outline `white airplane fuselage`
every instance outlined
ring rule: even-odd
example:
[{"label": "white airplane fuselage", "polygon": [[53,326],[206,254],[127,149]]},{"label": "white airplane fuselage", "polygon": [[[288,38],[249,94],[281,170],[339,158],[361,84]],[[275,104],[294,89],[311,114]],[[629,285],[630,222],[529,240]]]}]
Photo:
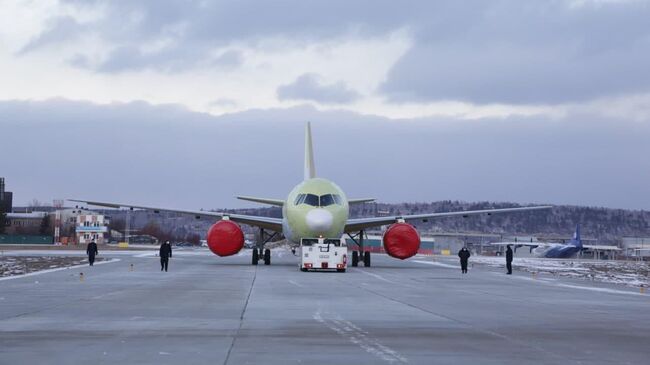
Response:
[{"label": "white airplane fuselage", "polygon": [[316,238],[320,237],[331,238],[339,238],[343,235],[346,221],[349,215],[349,206],[346,195],[338,185],[326,179],[320,178],[310,178],[295,186],[289,194],[283,206],[283,216],[282,221],[283,233],[288,240],[294,243],[300,243],[302,238]]}]

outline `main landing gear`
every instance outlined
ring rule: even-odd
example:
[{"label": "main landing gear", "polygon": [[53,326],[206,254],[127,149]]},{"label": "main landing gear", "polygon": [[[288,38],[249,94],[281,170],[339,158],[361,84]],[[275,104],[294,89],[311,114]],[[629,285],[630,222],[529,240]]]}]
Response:
[{"label": "main landing gear", "polygon": [[352,267],[357,267],[361,260],[366,268],[371,266],[371,256],[369,251],[364,251],[363,238],[364,240],[364,231],[359,231],[359,234],[352,234],[348,233],[348,236],[356,243],[359,248],[359,251],[352,251]]},{"label": "main landing gear", "polygon": [[277,231],[272,234],[266,233],[264,229],[260,229],[260,242],[257,247],[253,248],[252,253],[252,265],[257,265],[260,260],[264,260],[264,265],[271,265],[271,253],[270,249],[264,249],[265,244],[275,237],[277,235]]},{"label": "main landing gear", "polygon": [[370,267],[371,265],[371,257],[370,252],[366,251],[353,251],[352,254],[352,264],[353,268],[358,266],[360,261],[363,262],[364,266],[366,267]]},{"label": "main landing gear", "polygon": [[270,265],[271,261],[271,254],[270,249],[264,249],[260,248],[258,251],[258,248],[253,248],[252,255],[252,265],[258,265],[258,260],[263,260],[265,265]]}]

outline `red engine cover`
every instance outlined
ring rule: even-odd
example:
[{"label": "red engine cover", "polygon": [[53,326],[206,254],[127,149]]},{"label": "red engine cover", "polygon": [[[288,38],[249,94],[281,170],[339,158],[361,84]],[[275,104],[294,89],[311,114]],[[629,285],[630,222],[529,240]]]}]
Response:
[{"label": "red engine cover", "polygon": [[244,244],[244,235],[239,225],[231,221],[226,220],[222,220],[212,225],[207,234],[207,242],[210,250],[217,255],[222,256],[229,256],[238,253],[242,248]]},{"label": "red engine cover", "polygon": [[418,232],[412,225],[405,223],[395,223],[389,227],[383,236],[383,243],[386,253],[391,256],[402,260],[413,256],[418,252],[420,245],[420,238]]}]

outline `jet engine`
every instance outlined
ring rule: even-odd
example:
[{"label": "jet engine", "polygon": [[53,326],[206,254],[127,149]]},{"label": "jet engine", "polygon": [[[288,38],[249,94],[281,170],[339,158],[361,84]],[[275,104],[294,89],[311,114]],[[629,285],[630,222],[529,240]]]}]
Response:
[{"label": "jet engine", "polygon": [[420,238],[416,229],[411,225],[407,223],[395,223],[387,229],[383,236],[383,243],[386,253],[391,256],[402,260],[413,256],[418,252],[420,245]]},{"label": "jet engine", "polygon": [[207,243],[210,250],[218,256],[229,256],[238,253],[242,248],[244,244],[244,235],[239,225],[234,222],[227,220],[220,220],[209,228],[207,235]]}]

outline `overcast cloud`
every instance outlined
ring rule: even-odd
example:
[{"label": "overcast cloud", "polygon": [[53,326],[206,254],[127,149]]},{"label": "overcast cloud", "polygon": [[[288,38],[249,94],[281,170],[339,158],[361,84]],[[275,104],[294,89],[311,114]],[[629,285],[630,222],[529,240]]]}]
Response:
[{"label": "overcast cloud", "polygon": [[254,110],[218,117],[192,112],[178,105],[153,106],[142,102],[101,106],[89,103],[53,100],[45,102],[2,102],[0,108],[3,131],[13,136],[3,141],[1,151],[4,156],[2,172],[19,202],[73,197],[126,201],[186,208],[250,206],[233,198],[238,194],[284,198],[290,188],[302,179],[304,120],[312,120],[318,175],[332,179],[341,185],[351,197],[371,196],[390,202],[456,199],[471,201],[493,200],[526,203],[559,203],[646,209],[650,206],[648,190],[650,179],[650,126],[646,123],[612,121],[588,115],[570,115],[571,122],[521,118],[472,121],[445,119],[392,120],[340,111],[320,112],[311,107],[268,110]]},{"label": "overcast cloud", "polygon": [[319,81],[318,75],[312,74],[304,74],[297,78],[293,83],[280,86],[277,91],[279,100],[307,100],[325,103],[336,103],[334,104],[347,103],[353,101],[359,97],[357,93],[350,89],[342,82],[338,82],[334,84],[323,85]]},{"label": "overcast cloud", "polygon": [[[107,197],[144,198],[137,201],[166,203],[171,190],[188,183],[186,207],[240,205],[228,197],[238,193],[281,194],[301,175],[290,162],[302,155],[302,123],[315,120],[316,141],[346,148],[324,149],[317,157],[330,177],[338,178],[357,195],[372,194],[390,201],[449,199],[566,203],[649,208],[650,182],[646,157],[650,151],[638,141],[648,138],[650,119],[650,1],[638,0],[348,1],[236,1],[52,0],[32,1],[4,0],[0,20],[0,130],[13,136],[0,146],[0,153],[5,157],[32,140],[33,150],[1,164],[0,174],[16,182],[21,197],[46,199],[88,190],[79,169],[60,169],[53,160],[93,163],[87,155],[75,153],[87,147],[98,151]],[[170,186],[158,192],[132,183],[160,181],[156,176],[170,180]],[[55,137],[60,141],[60,159],[41,144]],[[258,172],[278,175],[278,161],[288,170],[260,185]],[[199,203],[209,193],[216,201],[204,205]]]}]

